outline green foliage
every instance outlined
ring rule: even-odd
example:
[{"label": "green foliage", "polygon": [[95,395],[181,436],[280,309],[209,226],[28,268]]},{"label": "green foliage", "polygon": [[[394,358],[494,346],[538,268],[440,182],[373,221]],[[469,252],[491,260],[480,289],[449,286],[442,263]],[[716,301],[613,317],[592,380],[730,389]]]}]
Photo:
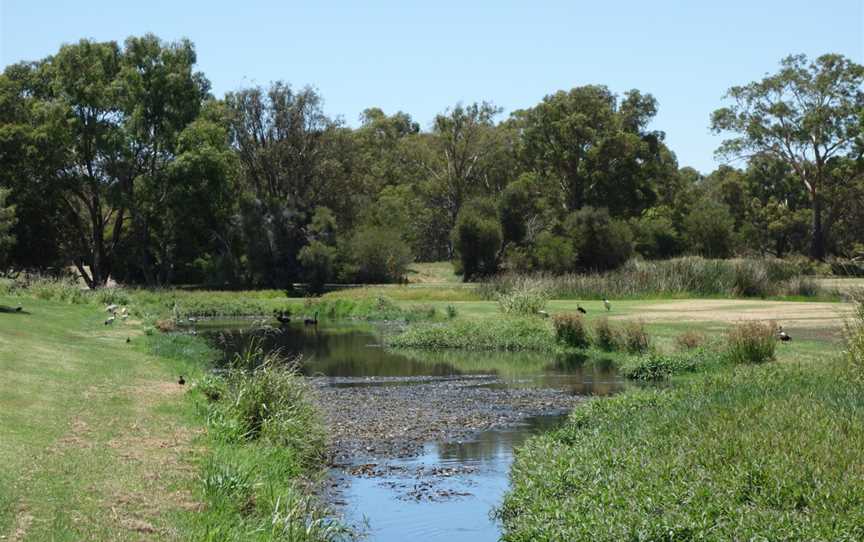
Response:
[{"label": "green foliage", "polygon": [[561,274],[573,269],[576,264],[576,251],[571,240],[563,236],[556,235],[547,231],[538,234],[534,248],[534,256],[536,260],[536,268],[543,271],[547,271],[557,274]]},{"label": "green foliage", "polygon": [[15,242],[15,238],[11,229],[16,224],[15,205],[10,204],[7,200],[12,190],[0,187],[0,265],[5,265],[6,261],[6,256],[10,248]]},{"label": "green foliage", "polygon": [[575,313],[554,314],[552,321],[556,339],[561,344],[576,348],[586,348],[591,345],[591,341],[585,321],[581,314]]},{"label": "green foliage", "polygon": [[751,321],[738,324],[731,328],[727,333],[727,354],[730,360],[738,364],[753,363],[760,363],[774,359],[774,355],[777,341],[777,326],[772,322]]},{"label": "green foliage", "polygon": [[607,317],[603,317],[595,321],[594,325],[593,336],[594,344],[601,349],[605,351],[614,351],[618,349],[621,343],[620,332],[611,325]]},{"label": "green foliage", "polygon": [[732,255],[734,247],[734,220],[730,214],[727,206],[703,198],[695,204],[684,218],[683,223],[684,234],[690,251],[707,258],[726,258]]},{"label": "green foliage", "polygon": [[627,322],[623,327],[621,334],[621,344],[627,352],[634,354],[643,353],[650,350],[651,344],[650,337],[645,328],[644,324],[640,322]]},{"label": "green foliage", "polygon": [[635,240],[635,251],[647,259],[662,259],[674,257],[681,253],[682,249],[680,236],[675,227],[668,208],[658,207],[647,210],[639,219],[632,221]]},{"label": "green foliage", "polygon": [[620,267],[631,257],[633,249],[632,233],[625,222],[612,219],[605,208],[597,209],[586,207],[568,216],[563,228],[574,241],[574,246],[579,268],[589,271],[603,271]]},{"label": "green foliage", "polygon": [[498,268],[498,260],[502,242],[501,228],[495,216],[490,210],[485,202],[472,202],[472,205],[466,205],[459,214],[452,235],[453,246],[458,256],[458,270],[467,281],[494,274]]},{"label": "green foliage", "polygon": [[303,267],[304,278],[308,284],[311,291],[315,293],[319,293],[323,291],[324,285],[335,277],[335,269],[337,254],[336,248],[325,244],[323,242],[315,240],[300,250],[298,258],[299,262]]},{"label": "green foliage", "polygon": [[717,352],[703,348],[697,348],[690,351],[673,354],[667,354],[652,352],[626,359],[619,366],[620,374],[629,379],[643,381],[655,381],[664,380],[676,375],[689,373],[704,372],[724,366],[725,358]]},{"label": "green foliage", "polygon": [[[859,384],[846,380],[837,363],[821,359],[817,364],[784,363],[717,371],[678,383],[671,389],[647,389],[595,400],[574,410],[564,428],[535,438],[520,448],[511,471],[512,486],[497,514],[504,522],[503,539],[509,542],[541,540],[599,541],[644,540],[751,540],[775,537],[791,540],[856,540],[864,536],[861,501],[864,481],[848,474],[864,468],[864,409]],[[839,431],[844,439],[829,437]]]},{"label": "green foliage", "polygon": [[388,338],[388,346],[401,348],[444,349],[451,348],[469,350],[504,350],[517,351],[528,350],[549,351],[554,349],[554,339],[547,324],[542,320],[535,318],[502,318],[485,321],[456,319],[440,324],[424,324],[412,325],[402,333]]},{"label": "green foliage", "polygon": [[696,330],[688,330],[676,336],[675,341],[679,349],[684,350],[693,350],[703,345],[706,340],[705,334]]},{"label": "green foliage", "polygon": [[410,249],[397,230],[380,227],[366,227],[357,230],[346,249],[348,255],[349,263],[346,267],[345,274],[353,280],[360,283],[378,283],[401,282],[406,274],[408,266],[411,262],[411,256]]},{"label": "green foliage", "polygon": [[847,345],[847,358],[852,368],[852,376],[860,382],[864,382],[864,291],[858,291],[853,294],[853,301],[855,305],[854,313],[846,323],[845,335]]},{"label": "green foliage", "polygon": [[504,314],[527,315],[535,315],[540,311],[544,309],[549,299],[548,293],[541,282],[533,280],[529,278],[525,278],[517,281],[509,292],[498,295],[498,303],[501,310]]}]

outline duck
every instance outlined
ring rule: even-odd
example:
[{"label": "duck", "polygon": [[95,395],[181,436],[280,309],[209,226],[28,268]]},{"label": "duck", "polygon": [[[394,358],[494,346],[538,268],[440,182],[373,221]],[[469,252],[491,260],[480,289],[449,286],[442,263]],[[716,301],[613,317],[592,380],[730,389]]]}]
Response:
[{"label": "duck", "polygon": [[181,386],[185,385],[186,382],[183,376],[184,375],[180,375],[178,380],[177,383]]},{"label": "duck", "polygon": [[128,344],[131,343],[131,338],[127,337],[126,339],[126,343]]},{"label": "duck", "polygon": [[781,325],[778,329],[778,339],[783,342],[788,342],[792,340],[791,336],[789,336],[783,329]]},{"label": "duck", "polygon": [[587,311],[578,304],[577,305],[577,311],[582,314],[587,314]]},{"label": "duck", "polygon": [[313,318],[307,318],[304,320],[304,324],[307,325],[317,325],[318,323],[318,312],[317,310],[314,314]]}]

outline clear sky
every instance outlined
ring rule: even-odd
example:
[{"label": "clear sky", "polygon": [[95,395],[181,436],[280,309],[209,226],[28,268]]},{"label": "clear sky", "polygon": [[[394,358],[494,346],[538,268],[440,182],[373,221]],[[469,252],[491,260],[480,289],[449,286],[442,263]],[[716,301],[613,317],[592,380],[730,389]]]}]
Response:
[{"label": "clear sky", "polygon": [[711,111],[722,105],[722,95],[729,86],[746,83],[776,69],[779,59],[791,53],[819,54],[836,51],[864,64],[864,0],[591,1],[374,1],[297,1],[87,0],[0,0],[0,65],[39,59],[55,52],[61,44],[87,38],[122,41],[127,36],[152,32],[169,41],[187,37],[196,44],[200,68],[211,80],[215,94],[281,79],[298,86],[313,85],[324,95],[326,112],[356,126],[360,111],[374,105],[389,113],[403,109],[427,128],[435,114],[458,102],[489,100],[509,111],[531,106],[553,91],[586,84],[604,84],[619,93],[635,87],[658,98],[660,111],[652,127],[664,131],[681,164],[707,172],[717,167],[712,154],[719,141],[707,128]]}]

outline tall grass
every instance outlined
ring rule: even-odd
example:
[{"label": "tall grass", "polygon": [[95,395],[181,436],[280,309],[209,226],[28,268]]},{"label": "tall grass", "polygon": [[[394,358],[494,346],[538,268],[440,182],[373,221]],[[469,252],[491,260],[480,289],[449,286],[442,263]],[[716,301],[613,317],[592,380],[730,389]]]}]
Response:
[{"label": "tall grass", "polygon": [[[631,260],[620,269],[600,274],[532,275],[532,279],[555,299],[637,298],[647,296],[716,296],[761,297],[781,295],[816,296],[823,293],[816,282],[801,275],[799,266],[792,262],[776,259],[707,259],[693,256],[657,261]],[[482,298],[492,300],[515,289],[526,277],[506,273],[476,287],[477,294]]]},{"label": "tall grass", "polygon": [[403,348],[432,349],[447,349],[451,348],[467,350],[550,351],[555,348],[555,340],[547,322],[537,318],[503,318],[501,319],[479,321],[473,320],[452,320],[445,323],[422,323],[411,326],[400,334],[390,337],[387,342],[389,346]]},{"label": "tall grass", "polygon": [[563,345],[578,348],[586,348],[590,346],[591,341],[585,321],[581,314],[577,313],[564,313],[555,315],[552,320],[553,326],[555,332],[556,340]]},{"label": "tall grass", "polygon": [[736,363],[761,363],[773,359],[777,341],[777,328],[775,323],[771,322],[750,321],[740,323],[730,328],[727,332],[727,354],[730,360]]},{"label": "tall grass", "polygon": [[864,381],[864,291],[859,291],[853,294],[853,300],[855,305],[855,309],[851,317],[847,320],[845,329],[846,333],[847,358],[853,370],[853,377],[860,381]]},{"label": "tall grass", "polygon": [[512,286],[509,291],[500,293],[498,297],[499,308],[506,314],[532,315],[537,313],[544,309],[549,299],[549,295],[543,283],[530,277],[518,277],[513,282]]}]

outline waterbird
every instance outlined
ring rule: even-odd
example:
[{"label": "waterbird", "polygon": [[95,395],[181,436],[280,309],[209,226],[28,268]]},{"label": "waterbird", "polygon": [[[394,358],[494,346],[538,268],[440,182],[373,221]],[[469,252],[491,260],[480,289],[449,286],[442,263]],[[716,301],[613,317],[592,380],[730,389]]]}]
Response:
[{"label": "waterbird", "polygon": [[313,318],[307,318],[304,320],[304,324],[307,325],[317,325],[318,323],[318,312],[317,310],[314,314]]},{"label": "waterbird", "polygon": [[583,314],[587,314],[587,312],[583,307],[582,309],[581,305],[577,304],[577,311]]},{"label": "waterbird", "polygon": [[183,376],[181,374],[178,381],[176,382],[181,386],[185,385],[186,382]]},{"label": "waterbird", "polygon": [[539,315],[542,317],[546,318],[549,317],[549,313],[547,311],[543,310],[538,310],[537,313]]},{"label": "waterbird", "polygon": [[15,308],[15,312],[22,312],[23,310],[23,306],[19,305]]},{"label": "waterbird", "polygon": [[114,313],[119,307],[119,306],[115,304],[111,304],[106,307],[106,312],[110,313]]},{"label": "waterbird", "polygon": [[126,339],[126,343],[128,344],[131,343],[131,338],[127,337]]},{"label": "waterbird", "polygon": [[605,307],[607,311],[610,311],[611,309],[611,305],[610,301],[606,298],[604,298],[603,301]]},{"label": "waterbird", "polygon": [[109,325],[113,324],[115,320],[115,316],[111,315],[113,316],[111,316],[105,320],[104,325]]},{"label": "waterbird", "polygon": [[781,325],[778,330],[778,339],[783,342],[788,342],[792,340],[791,336],[789,336],[783,329]]}]

